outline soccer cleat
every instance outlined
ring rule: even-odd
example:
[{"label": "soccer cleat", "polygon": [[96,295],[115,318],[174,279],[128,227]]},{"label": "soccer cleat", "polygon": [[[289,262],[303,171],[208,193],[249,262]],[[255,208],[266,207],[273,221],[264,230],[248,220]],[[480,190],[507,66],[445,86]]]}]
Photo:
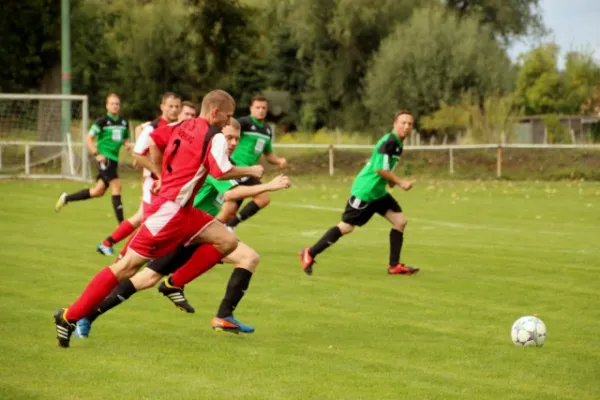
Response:
[{"label": "soccer cleat", "polygon": [[83,318],[77,322],[74,333],[76,338],[88,338],[90,333],[92,324],[90,320],[86,318]]},{"label": "soccer cleat", "polygon": [[412,275],[417,273],[421,270],[419,268],[410,266],[407,266],[403,264],[399,264],[395,266],[388,265],[388,274],[393,274]]},{"label": "soccer cleat", "polygon": [[70,338],[75,328],[75,324],[71,323],[65,319],[66,309],[60,309],[57,310],[54,314],[54,318],[56,330],[56,336],[58,341],[58,345],[63,348],[68,348],[70,344]]},{"label": "soccer cleat", "polygon": [[177,287],[170,285],[168,281],[168,276],[159,284],[158,291],[161,293],[172,301],[176,307],[183,311],[190,313],[194,313],[195,309],[189,303],[185,297],[182,288]]},{"label": "soccer cleat", "polygon": [[232,314],[231,316],[223,318],[214,317],[211,322],[211,325],[214,330],[220,332],[226,332],[238,334],[241,333],[252,333],[256,330],[252,327],[244,324],[236,320]]},{"label": "soccer cleat", "polygon": [[59,212],[61,208],[65,206],[67,203],[66,199],[67,195],[68,194],[63,192],[59,197],[55,205],[55,212]]},{"label": "soccer cleat", "polygon": [[104,245],[103,243],[99,243],[97,247],[97,252],[101,254],[106,256],[110,256],[114,255],[114,250],[112,247]]},{"label": "soccer cleat", "polygon": [[309,248],[305,248],[298,253],[298,254],[300,258],[302,266],[303,271],[308,275],[310,276],[313,272],[312,268],[313,264],[315,264],[314,258],[310,255]]}]

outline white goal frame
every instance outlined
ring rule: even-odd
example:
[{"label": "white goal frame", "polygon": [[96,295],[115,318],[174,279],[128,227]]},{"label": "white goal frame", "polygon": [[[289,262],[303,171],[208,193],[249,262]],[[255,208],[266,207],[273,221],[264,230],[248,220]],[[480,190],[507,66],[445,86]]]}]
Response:
[{"label": "white goal frame", "polygon": [[[61,141],[56,142],[44,141],[22,140],[0,140],[0,171],[2,168],[2,147],[7,146],[23,146],[25,151],[24,161],[24,172],[12,174],[0,173],[0,179],[68,179],[78,181],[91,181],[88,163],[88,156],[85,144],[85,139],[89,125],[89,104],[87,95],[32,94],[0,93],[0,100],[45,100],[68,101],[77,101],[81,102],[81,143],[74,143],[72,139],[74,132],[61,132]],[[61,174],[32,174],[31,169],[30,150],[32,146],[60,147],[63,150],[57,153],[61,159]],[[81,161],[80,173],[76,173],[74,163],[76,151],[80,151]]]}]

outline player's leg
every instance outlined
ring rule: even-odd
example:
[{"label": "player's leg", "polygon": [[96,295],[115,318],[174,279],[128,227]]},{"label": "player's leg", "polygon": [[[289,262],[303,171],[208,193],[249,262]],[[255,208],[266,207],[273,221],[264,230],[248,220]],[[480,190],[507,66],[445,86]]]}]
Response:
[{"label": "player's leg", "polygon": [[120,179],[116,175],[116,169],[115,172],[115,178],[110,181],[111,193],[112,194],[111,199],[115,215],[119,223],[122,223],[124,219],[124,214],[122,200],[121,198],[122,186]]},{"label": "player's leg", "polygon": [[143,213],[143,202],[140,206],[135,214],[122,222],[118,226],[104,241],[97,246],[97,251],[104,255],[110,256],[114,254],[113,246],[133,233],[141,224]]},{"label": "player's leg", "polygon": [[324,251],[340,239],[339,238],[352,232],[355,226],[362,226],[368,222],[375,212],[370,203],[365,203],[352,196],[348,201],[342,216],[342,221],[325,232],[325,233],[312,247],[301,250],[299,254],[301,261],[303,271],[308,275],[312,275],[314,265],[316,256]]},{"label": "player's leg", "polygon": [[251,278],[256,270],[260,260],[258,253],[244,243],[239,242],[237,248],[222,261],[235,265],[227,286],[226,291],[215,317],[211,322],[212,328],[216,330],[237,333],[250,333],[254,332],[254,328],[244,324],[237,320],[233,315],[234,311],[246,292],[249,286]]},{"label": "player's leg", "polygon": [[377,212],[385,218],[391,223],[392,227],[390,231],[389,238],[390,250],[389,257],[388,274],[394,274],[411,275],[419,272],[419,268],[404,265],[400,263],[400,258],[404,237],[404,233],[407,223],[407,219],[401,208],[393,197],[389,194],[376,202]]},{"label": "player's leg", "polygon": [[[267,206],[270,202],[270,196],[268,192],[265,192],[253,197],[251,201],[247,204],[238,212],[237,211],[235,215],[227,224],[229,227],[234,228],[240,223],[248,219],[254,215],[263,208]],[[261,184],[261,181],[257,179],[252,178],[242,183],[245,185],[256,185]]]},{"label": "player's leg", "polygon": [[230,226],[225,222],[230,221],[234,218],[237,211],[242,203],[241,199],[238,201],[232,200],[228,201],[225,201],[222,205],[221,209],[218,213],[222,216],[219,218],[221,222],[226,223],[226,227]]},{"label": "player's leg", "polygon": [[68,194],[65,192],[60,195],[55,205],[55,211],[58,212],[63,207],[70,202],[86,200],[91,198],[100,197],[104,194],[108,186],[108,182],[104,180],[100,175],[98,178],[95,186],[91,188],[86,188],[74,193]]},{"label": "player's leg", "polygon": [[93,278],[80,296],[72,305],[65,309],[59,309],[54,315],[58,342],[61,347],[69,347],[70,337],[74,330],[76,322],[90,314],[92,310],[98,306],[119,284],[119,282],[126,280],[135,274],[136,271],[147,262],[147,259],[130,250],[123,258],[112,265],[103,269]]}]

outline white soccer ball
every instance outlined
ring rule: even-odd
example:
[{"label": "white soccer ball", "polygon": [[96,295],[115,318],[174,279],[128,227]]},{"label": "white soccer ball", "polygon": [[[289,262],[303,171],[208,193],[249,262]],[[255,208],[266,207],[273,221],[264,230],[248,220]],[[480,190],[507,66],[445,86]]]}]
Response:
[{"label": "white soccer ball", "polygon": [[511,338],[514,344],[520,347],[542,347],[546,341],[547,331],[545,324],[538,318],[533,316],[524,316],[515,321],[511,330]]}]

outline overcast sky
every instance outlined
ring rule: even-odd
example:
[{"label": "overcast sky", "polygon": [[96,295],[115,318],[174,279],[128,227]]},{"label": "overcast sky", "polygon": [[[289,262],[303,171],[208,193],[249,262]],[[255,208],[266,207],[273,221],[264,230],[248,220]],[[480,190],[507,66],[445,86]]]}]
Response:
[{"label": "overcast sky", "polygon": [[[551,30],[548,40],[554,40],[561,48],[561,54],[560,67],[564,65],[563,59],[565,51],[574,50],[589,50],[595,52],[595,57],[600,63],[600,0],[539,0],[545,25]],[[531,41],[527,42],[516,43],[510,48],[509,53],[513,58],[535,46]]]}]

